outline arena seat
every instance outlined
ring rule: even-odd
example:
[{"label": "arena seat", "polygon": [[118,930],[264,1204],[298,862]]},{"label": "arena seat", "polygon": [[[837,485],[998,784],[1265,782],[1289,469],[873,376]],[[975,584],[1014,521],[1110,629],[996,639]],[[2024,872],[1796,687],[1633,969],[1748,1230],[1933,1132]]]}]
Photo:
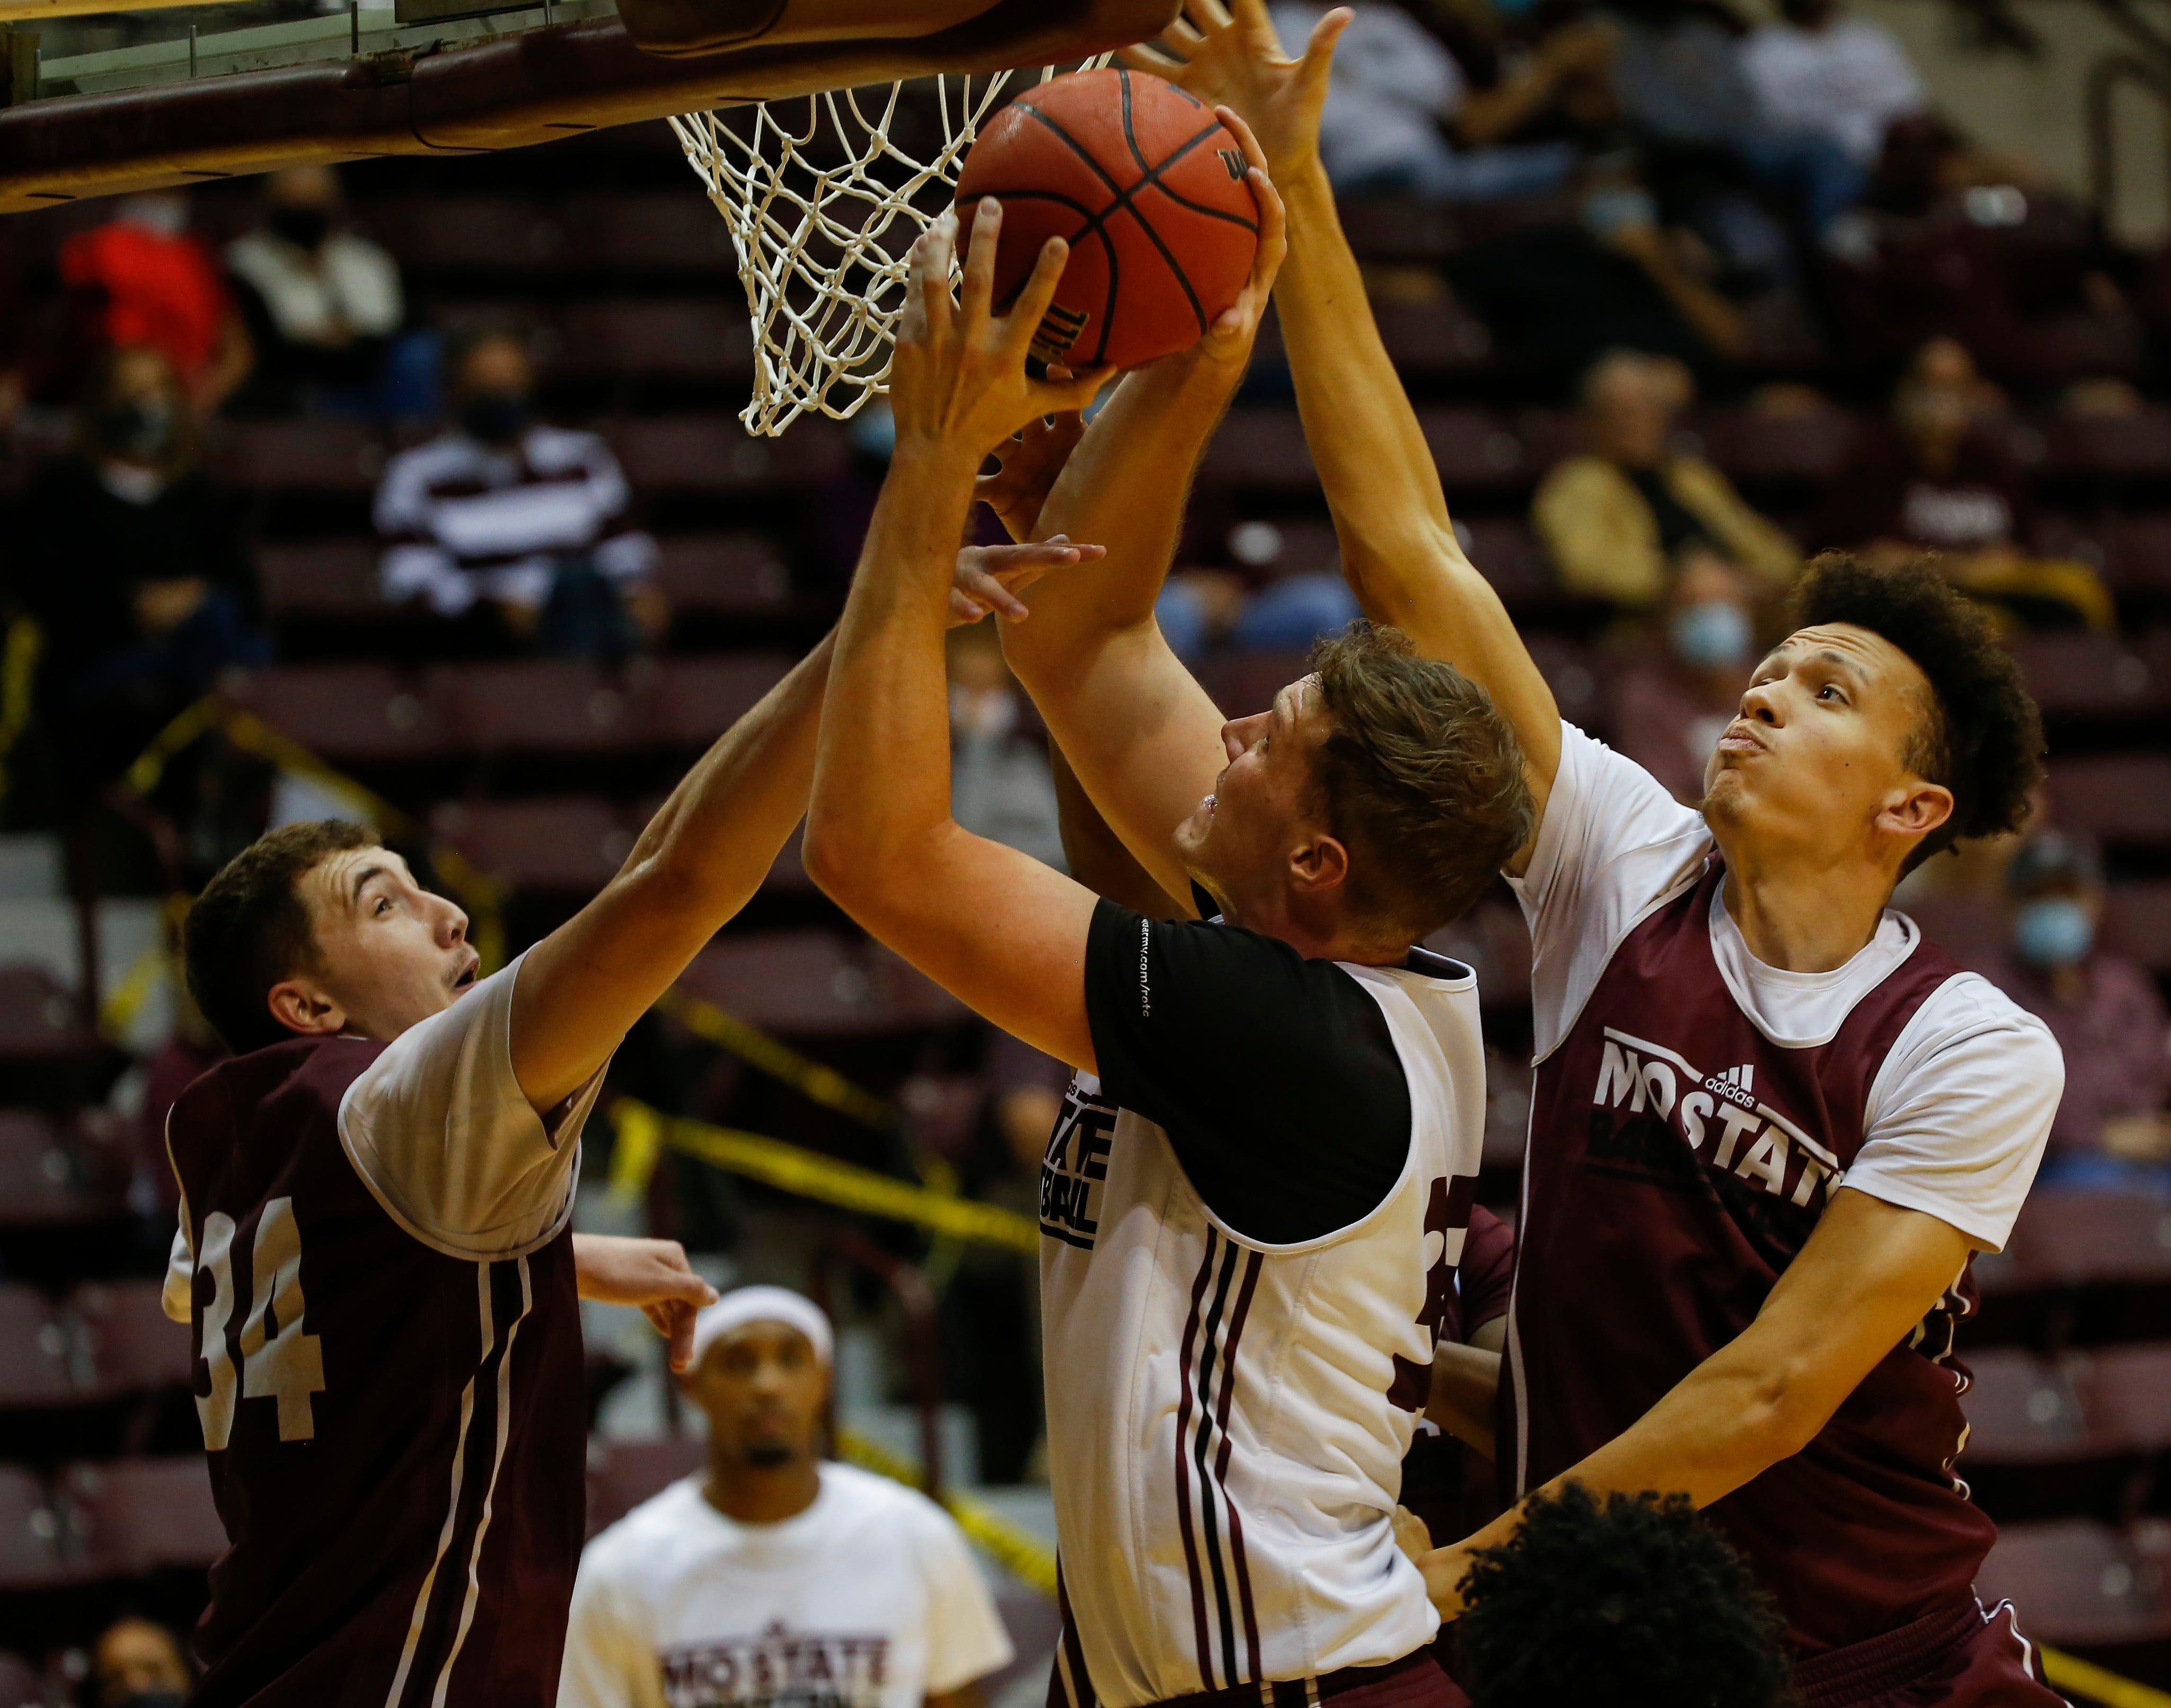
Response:
[{"label": "arena seat", "polygon": [[72,1369],[71,1339],[47,1298],[36,1289],[18,1284],[0,1283],[0,1408],[26,1408],[73,1404],[83,1397]]},{"label": "arena seat", "polygon": [[429,821],[432,839],[449,845],[476,868],[520,890],[566,892],[585,897],[598,891],[614,877],[634,844],[635,836],[612,804],[592,797],[501,801],[446,801],[433,810]]},{"label": "arena seat", "polygon": [[13,1654],[0,1652],[0,1708],[44,1708],[47,1700],[43,1677],[25,1661]]},{"label": "arena seat", "polygon": [[1218,652],[1202,660],[1196,671],[1198,680],[1226,718],[1246,717],[1269,709],[1278,690],[1305,675],[1309,654],[1299,651],[1261,651]]},{"label": "arena seat", "polygon": [[44,1116],[29,1110],[0,1110],[0,1227],[51,1227],[96,1221],[113,1215],[119,1207],[110,1196],[88,1190],[78,1183],[76,1166],[60,1130]]},{"label": "arena seat", "polygon": [[2086,1383],[2092,1422],[2099,1436],[2134,1453],[2157,1454],[2171,1448],[2171,1343],[2106,1346],[2095,1348],[2085,1354]]},{"label": "arena seat", "polygon": [[641,741],[638,689],[608,678],[590,664],[570,659],[530,659],[434,667],[425,674],[423,696],[458,750],[484,753],[605,753],[633,747]]},{"label": "arena seat", "polygon": [[1798,413],[1775,414],[1745,410],[1700,411],[1691,423],[1707,458],[1734,481],[1746,485],[1785,482],[1822,484],[1836,478],[1846,468],[1858,431],[1857,418],[1842,410],[1823,409]]},{"label": "arena seat", "polygon": [[1485,325],[1450,300],[1414,302],[1375,299],[1371,305],[1381,338],[1397,372],[1407,377],[1435,378],[1464,375],[1482,368],[1491,361],[1493,341]]},{"label": "arena seat", "polygon": [[768,654],[733,654],[661,660],[643,689],[642,729],[645,740],[668,746],[706,747],[788,674],[792,660]]},{"label": "arena seat", "polygon": [[101,1046],[96,1033],[83,1024],[77,998],[41,964],[0,964],[0,1061],[50,1062],[94,1056]]},{"label": "arena seat", "polygon": [[65,1584],[78,1576],[63,1557],[60,1545],[61,1522],[40,1482],[30,1471],[17,1466],[0,1466],[0,1588],[17,1592]]},{"label": "arena seat", "polygon": [[156,1279],[86,1282],[72,1289],[67,1304],[79,1325],[80,1344],[93,1372],[95,1388],[101,1394],[122,1395],[191,1385],[194,1363],[190,1326],[169,1320],[161,1304],[162,1282]]},{"label": "arena seat", "polygon": [[726,935],[716,940],[697,956],[680,981],[683,988],[753,1025],[774,1031],[810,1036],[876,1036],[950,1024],[965,1015],[962,1006],[893,956],[823,929]]},{"label": "arena seat", "polygon": [[1514,517],[1482,516],[1456,519],[1457,533],[1471,563],[1511,608],[1561,595],[1561,591],[1542,549],[1523,519]]},{"label": "arena seat", "polygon": [[716,383],[750,379],[753,370],[751,324],[742,306],[718,298],[649,300],[638,298],[570,304],[556,321],[555,350],[547,367],[553,376],[625,379],[656,379]]},{"label": "arena seat", "polygon": [[378,587],[379,545],[369,539],[340,539],[258,549],[256,565],[265,608],[271,617],[352,618],[389,615],[398,608],[387,604]]},{"label": "arena seat", "polygon": [[1541,476],[1556,463],[1585,450],[1584,429],[1577,415],[1570,411],[1533,408],[1516,412],[1514,428],[1521,442],[1525,460],[1534,476]]},{"label": "arena seat", "polygon": [[2106,892],[2101,940],[2159,975],[2171,972],[2171,881],[2159,881],[2112,885]]},{"label": "arena seat", "polygon": [[1965,967],[1980,972],[1999,958],[2005,945],[2006,928],[2003,910],[1997,903],[1970,893],[1932,893],[1898,902],[1899,910],[1914,920],[1927,939]]},{"label": "arena seat", "polygon": [[819,485],[843,474],[849,464],[849,443],[842,425],[818,418],[802,419],[780,438],[757,438],[748,434],[733,416],[704,413],[621,418],[602,427],[635,490],[646,494],[684,492],[739,494],[772,498]]},{"label": "arena seat", "polygon": [[377,201],[364,205],[367,228],[407,269],[423,273],[446,271],[508,273],[527,279],[565,269],[580,258],[566,244],[565,226],[554,210],[531,200],[481,195],[432,194]]},{"label": "arena seat", "polygon": [[2171,680],[2160,674],[2145,652],[2120,635],[2088,633],[2056,633],[2017,637],[2012,645],[2031,691],[2045,715],[2073,716],[2161,714],[2171,703]]},{"label": "arena seat", "polygon": [[131,1577],[161,1569],[207,1567],[227,1550],[227,1536],[213,1501],[206,1460],[196,1455],[165,1459],[126,1459],[99,1464],[76,1464],[63,1470],[58,1482],[71,1526],[80,1537],[87,1568],[100,1576]]},{"label": "arena seat", "polygon": [[1532,952],[1530,937],[1518,907],[1507,896],[1490,893],[1467,913],[1426,940],[1426,948],[1471,965],[1477,973],[1481,1000],[1488,1007],[1526,1004],[1530,999]]},{"label": "arena seat", "polygon": [[2157,406],[2125,415],[2058,416],[2046,422],[2043,430],[2043,464],[2045,475],[2116,479],[2171,478],[2171,414]]},{"label": "arena seat", "polygon": [[754,615],[776,610],[788,602],[792,591],[789,567],[772,540],[750,533],[666,536],[658,540],[657,583],[673,610],[726,615]]},{"label": "arena seat", "polygon": [[673,190],[583,194],[566,198],[562,206],[563,228],[568,240],[567,264],[605,267],[618,274],[647,273],[724,279],[736,276],[737,260],[726,226],[705,196]]},{"label": "arena seat", "polygon": [[1227,533],[1229,553],[1245,570],[1268,572],[1276,576],[1324,570],[1338,574],[1340,544],[1332,519],[1322,516],[1242,520],[1232,525]]},{"label": "arena seat", "polygon": [[205,465],[230,485],[258,491],[366,493],[373,490],[387,461],[385,445],[373,430],[362,423],[330,419],[303,418],[291,420],[226,422],[206,449]]},{"label": "arena seat", "polygon": [[1199,469],[1198,480],[1202,487],[1257,490],[1317,490],[1317,477],[1298,415],[1293,408],[1252,405],[1231,409],[1210,441]]},{"label": "arena seat", "polygon": [[2115,592],[2130,595],[2171,593],[2171,513],[2105,517],[2095,527],[2104,560],[2104,575]]},{"label": "arena seat", "polygon": [[1462,407],[1430,408],[1418,411],[1420,426],[1436,465],[1443,489],[1452,497],[1460,493],[1493,493],[1511,490],[1527,483],[1532,472],[1520,440],[1491,411]]},{"label": "arena seat", "polygon": [[2032,1193],[2018,1215],[2002,1261],[1983,1272],[1986,1285],[1994,1275],[2002,1284],[2014,1287],[2075,1286],[2094,1283],[2171,1282],[2171,1202],[2147,1192],[2045,1189]]},{"label": "arena seat", "polygon": [[2150,1521],[2125,1532],[2085,1518],[2005,1526],[1977,1577],[1977,1589],[1986,1605],[2009,1598],[2020,1611],[2027,1635],[2036,1641],[2063,1644],[2113,1644],[2152,1641],[2171,1636],[2171,1599],[2163,1568],[2171,1552],[2171,1538],[2162,1521]]},{"label": "arena seat", "polygon": [[1527,649],[1553,693],[1562,718],[1592,733],[1603,736],[1610,728],[1612,701],[1607,678],[1609,659],[1603,651],[1557,634],[1537,633],[1524,635]]},{"label": "arena seat", "polygon": [[2106,842],[2157,849],[2171,848],[2171,753],[2120,753],[2054,761],[2049,770],[2048,790],[2058,824],[2064,827],[2088,832]]},{"label": "arena seat", "polygon": [[231,695],[236,703],[308,749],[327,759],[385,762],[410,761],[439,756],[449,750],[448,731],[437,705],[384,664],[358,662],[265,668],[242,679]]},{"label": "arena seat", "polygon": [[1959,1470],[1964,1476],[1980,1464],[2036,1464],[2089,1458],[2102,1450],[2069,1368],[2022,1350],[1991,1348],[1968,1354],[1965,1360],[1973,1378],[1960,1402],[1970,1428]]},{"label": "arena seat", "polygon": [[1343,200],[1337,207],[1340,221],[1353,250],[1365,260],[1418,263],[1439,261],[1458,247],[1462,237],[1454,212],[1442,203],[1414,198],[1368,196]]},{"label": "arena seat", "polygon": [[630,1439],[591,1443],[587,1470],[587,1534],[592,1536],[677,1480],[700,1468],[705,1463],[706,1443],[700,1437],[688,1435],[641,1440]]}]

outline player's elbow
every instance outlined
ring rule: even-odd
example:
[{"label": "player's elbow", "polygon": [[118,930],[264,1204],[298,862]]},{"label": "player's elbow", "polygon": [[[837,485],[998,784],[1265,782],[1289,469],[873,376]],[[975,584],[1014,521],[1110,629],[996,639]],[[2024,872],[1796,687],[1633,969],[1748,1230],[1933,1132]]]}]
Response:
[{"label": "player's elbow", "polygon": [[1745,1373],[1745,1390],[1735,1415],[1739,1432],[1749,1453],[1763,1465],[1777,1463],[1802,1451],[1824,1427],[1831,1412],[1815,1371],[1804,1361],[1788,1359],[1768,1363]]},{"label": "player's elbow", "polygon": [[818,803],[809,813],[802,843],[802,864],[810,879],[830,900],[856,915],[877,904],[894,879],[894,861],[879,838],[868,834],[845,815],[823,809]]}]

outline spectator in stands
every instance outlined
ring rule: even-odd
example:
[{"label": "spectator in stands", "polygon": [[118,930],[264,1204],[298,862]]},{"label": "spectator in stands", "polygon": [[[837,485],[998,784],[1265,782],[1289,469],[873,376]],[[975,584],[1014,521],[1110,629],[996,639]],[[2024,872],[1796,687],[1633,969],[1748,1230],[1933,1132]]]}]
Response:
[{"label": "spectator in stands", "polygon": [[1662,651],[1654,657],[1646,647],[1638,647],[1614,685],[1615,745],[1685,803],[1695,805],[1703,799],[1705,768],[1721,734],[1735,715],[1756,652],[1756,584],[1743,571],[1707,550],[1686,554],[1675,576],[1665,606]]},{"label": "spectator in stands", "polygon": [[2002,410],[2002,399],[1981,377],[1966,345],[1942,336],[1922,345],[1895,391],[1891,423],[1864,431],[1815,527],[1818,544],[1853,549],[1875,561],[1901,561],[1931,551],[1950,579],[2017,626],[2112,628],[2115,617],[2112,599],[2094,572],[2083,564],[2032,557],[2022,544],[2029,517],[2027,479],[2002,436],[1991,430],[1991,418]]},{"label": "spectator in stands", "polygon": [[463,627],[460,642],[485,650],[537,650],[555,655],[610,659],[661,639],[669,613],[653,580],[655,541],[631,524],[630,487],[614,456],[599,435],[539,425],[533,419],[534,372],[525,344],[508,332],[486,331],[455,352],[451,399],[457,421],[437,438],[394,458],[375,497],[375,524],[389,543],[381,565],[381,588],[389,602],[415,604]]},{"label": "spectator in stands", "polygon": [[2098,939],[2105,896],[2100,859],[2087,841],[2068,833],[2045,829],[2029,837],[2007,870],[2010,918],[2010,959],[1996,971],[1996,983],[2050,1025],[2065,1057],[2066,1082],[2041,1178],[2077,1184],[2142,1168],[2171,1179],[2171,1016],[2146,968],[2102,946]]},{"label": "spectator in stands", "polygon": [[79,404],[73,452],[40,470],[23,500],[11,555],[14,598],[39,624],[43,638],[39,692],[40,722],[58,749],[64,783],[85,799],[126,765],[165,723],[206,691],[227,668],[263,661],[269,651],[255,627],[257,603],[254,570],[234,501],[200,471],[195,458],[195,420],[181,377],[158,347],[144,345],[115,351],[101,362]]},{"label": "spectator in stands", "polygon": [[108,351],[147,345],[160,351],[174,370],[192,406],[205,417],[215,413],[251,370],[253,353],[247,331],[216,260],[189,228],[190,206],[185,193],[169,190],[122,200],[112,221],[67,238],[59,253],[59,276],[73,306],[72,335],[78,359],[67,364],[62,382],[71,390],[80,383],[81,372]]},{"label": "spectator in stands", "polygon": [[118,1620],[100,1634],[94,1646],[93,1664],[95,1699],[94,1708],[180,1708],[192,1680],[178,1637],[166,1627],[143,1617],[131,1615]]},{"label": "spectator in stands", "polygon": [[[1451,52],[1402,9],[1381,0],[1359,0],[1334,51],[1330,88],[1321,118],[1320,155],[1339,195],[1405,194],[1441,201],[1477,201],[1536,195],[1558,187],[1573,170],[1579,153],[1573,143],[1564,140],[1456,149],[1449,133],[1472,104],[1467,81]],[[1284,0],[1272,9],[1275,27],[1285,47],[1299,53],[1327,8],[1310,0]],[[1542,73],[1518,89],[1522,100],[1534,110],[1559,72],[1550,60]],[[1497,98],[1478,103],[1483,128],[1504,129],[1494,115],[1503,104]],[[1493,141],[1489,134],[1467,139],[1475,145]]]},{"label": "spectator in stands", "polygon": [[436,413],[437,340],[427,333],[402,335],[406,308],[397,264],[383,248],[350,227],[338,178],[330,166],[288,166],[265,179],[264,213],[258,225],[228,246],[224,258],[257,353],[256,372],[237,404],[276,415],[308,410],[352,415],[419,417]]},{"label": "spectator in stands", "polygon": [[1652,611],[1665,602],[1680,565],[1691,554],[1712,555],[1741,570],[1762,590],[1785,587],[1799,568],[1798,553],[1783,532],[1748,507],[1723,474],[1702,459],[1673,450],[1668,441],[1675,420],[1693,394],[1689,375],[1681,363],[1619,350],[1602,357],[1585,376],[1581,392],[1586,452],[1557,464],[1541,482],[1533,502],[1533,525],[1567,588],[1630,612]]},{"label": "spectator in stands", "polygon": [[948,640],[953,817],[973,833],[1016,848],[1059,870],[1065,870],[1055,791],[1044,745],[1019,731],[1021,697],[1002,651],[1000,637],[992,623],[974,623],[952,629]]},{"label": "spectator in stands", "polygon": [[970,1549],[954,1521],[925,1496],[891,1480],[823,1459],[820,1438],[831,1385],[832,1331],[827,1317],[805,1298],[776,1287],[746,1287],[728,1293],[699,1315],[685,1389],[708,1419],[709,1463],[598,1534],[584,1552],[572,1600],[558,1708],[646,1708],[662,1700],[724,1700],[804,1695],[865,1708],[962,1708],[976,1700],[975,1683],[1010,1662],[1014,1652]]},{"label": "spectator in stands", "polygon": [[1781,0],[1781,18],[1755,29],[1740,51],[1744,67],[1762,115],[1777,128],[1823,134],[1865,173],[1877,164],[1888,127],[1894,120],[1927,112],[1929,104],[1922,83],[1903,46],[1886,25],[1844,12],[1838,0]]}]

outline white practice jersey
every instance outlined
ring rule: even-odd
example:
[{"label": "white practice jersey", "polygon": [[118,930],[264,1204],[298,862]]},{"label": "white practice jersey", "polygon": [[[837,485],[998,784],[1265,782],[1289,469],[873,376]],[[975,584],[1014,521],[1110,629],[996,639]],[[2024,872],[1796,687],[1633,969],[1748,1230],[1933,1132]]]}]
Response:
[{"label": "white practice jersey", "polygon": [[[1048,1450],[1060,1546],[1066,1629],[1057,1657],[1058,1684],[1073,1704],[1125,1708],[1247,1682],[1293,1680],[1402,1659],[1430,1641],[1439,1623],[1416,1569],[1397,1549],[1391,1529],[1402,1463],[1429,1391],[1435,1329],[1452,1292],[1481,1152],[1486,1102],[1477,994],[1468,967],[1414,950],[1410,968],[1341,966],[1383,1015],[1407,1086],[1408,1127],[1399,1177],[1361,1219],[1302,1242],[1268,1245],[1237,1231],[1207,1206],[1165,1127],[1114,1103],[1092,1075],[1076,1079],[1043,1171],[1043,1288]],[[1277,1095],[1276,1074],[1302,1071],[1271,1049],[1252,1058],[1198,1062],[1199,1076],[1258,1075]],[[1133,946],[1145,1011],[1167,999]],[[1321,1148],[1337,1145],[1332,1122],[1304,1136]],[[1112,1047],[1096,1024],[1104,1076]]]}]

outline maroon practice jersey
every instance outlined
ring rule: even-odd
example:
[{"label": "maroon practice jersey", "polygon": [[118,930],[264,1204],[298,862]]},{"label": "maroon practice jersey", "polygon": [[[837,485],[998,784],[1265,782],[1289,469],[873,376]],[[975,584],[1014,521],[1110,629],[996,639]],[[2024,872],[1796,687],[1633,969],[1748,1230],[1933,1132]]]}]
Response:
[{"label": "maroon practice jersey", "polygon": [[[1911,1016],[1959,969],[1926,940],[1853,1007],[1827,1044],[1796,1049],[1773,1044],[1739,1008],[1714,961],[1708,921],[1723,868],[1714,855],[1702,878],[1659,907],[1622,940],[1563,1040],[1536,1068],[1506,1379],[1512,1390],[1501,1462],[1517,1493],[1541,1486],[1625,1431],[1693,1369],[1748,1327],[1781,1272],[1803,1246],[1863,1141],[1871,1082]],[[1955,1329],[1977,1298],[1965,1267],[1927,1319],[1870,1373],[1809,1445],[1708,1509],[1779,1602],[1797,1651],[1811,1655],[1865,1641],[1964,1602],[1996,1532],[1952,1470],[1965,1431],[1959,1400],[1969,1378],[1953,1356]]]},{"label": "maroon practice jersey", "polygon": [[571,1234],[563,1232],[527,1256],[478,1263],[436,1251],[395,1223],[351,1165],[336,1130],[340,1097],[384,1046],[338,1037],[287,1041],[222,1063],[194,1083],[174,1106],[168,1130],[194,1262],[191,1318],[196,1387],[215,1497],[231,1545],[211,1571],[212,1599],[196,1635],[205,1673],[191,1703],[263,1708],[547,1708],[555,1702],[568,1605],[585,1524],[582,1360]]}]

